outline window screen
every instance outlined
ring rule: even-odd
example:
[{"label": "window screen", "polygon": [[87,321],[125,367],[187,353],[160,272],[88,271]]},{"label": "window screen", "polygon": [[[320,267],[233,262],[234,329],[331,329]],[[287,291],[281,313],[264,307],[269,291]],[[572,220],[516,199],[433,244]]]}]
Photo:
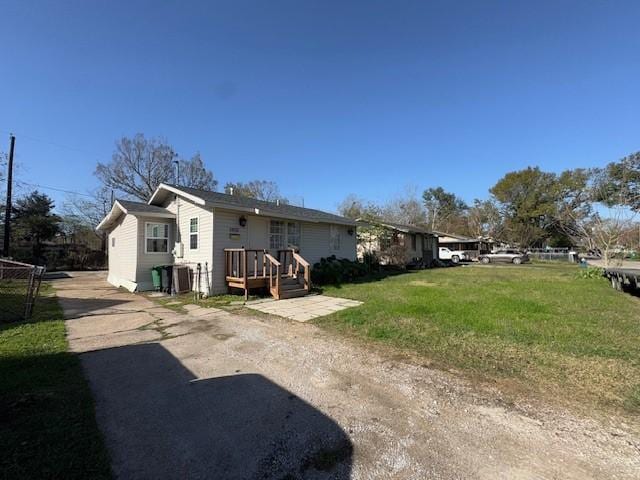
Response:
[{"label": "window screen", "polygon": [[191,218],[190,221],[189,234],[190,250],[194,250],[198,248],[199,226],[199,220],[196,216],[196,218]]},{"label": "window screen", "polygon": [[145,233],[146,253],[168,253],[169,239],[169,224],[150,223],[146,223],[145,228]]}]

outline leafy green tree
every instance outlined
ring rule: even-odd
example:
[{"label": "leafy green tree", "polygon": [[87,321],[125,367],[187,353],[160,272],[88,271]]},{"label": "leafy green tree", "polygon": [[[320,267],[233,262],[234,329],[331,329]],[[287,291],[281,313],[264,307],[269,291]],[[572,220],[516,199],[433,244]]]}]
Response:
[{"label": "leafy green tree", "polygon": [[423,193],[422,197],[424,206],[426,210],[426,221],[427,225],[431,230],[442,231],[452,230],[460,226],[460,221],[468,208],[464,201],[453,193],[447,192],[441,187],[427,188]]},{"label": "leafy green tree", "polygon": [[53,213],[54,205],[54,201],[45,194],[40,193],[36,190],[30,194],[17,200],[15,204],[13,215],[13,224],[12,233],[15,240],[22,243],[27,243],[31,245],[34,260],[40,259],[42,250],[42,242],[53,239],[60,231],[60,217]]},{"label": "leafy green tree", "polygon": [[500,205],[505,223],[505,232],[508,236],[508,240],[516,242],[523,246],[533,246],[541,243],[550,236],[550,230],[555,220],[557,193],[557,178],[555,174],[541,171],[538,167],[529,167],[523,170],[508,173],[491,188],[490,192]]},{"label": "leafy green tree", "polygon": [[617,161],[609,163],[604,169],[600,169],[595,172],[595,185],[598,196],[597,200],[608,206],[624,205],[639,213],[640,211],[640,152],[636,152]]}]

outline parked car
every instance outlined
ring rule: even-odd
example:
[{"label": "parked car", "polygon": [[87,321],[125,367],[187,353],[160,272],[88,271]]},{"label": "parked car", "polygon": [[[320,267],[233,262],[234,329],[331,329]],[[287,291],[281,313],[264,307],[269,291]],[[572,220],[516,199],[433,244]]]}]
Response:
[{"label": "parked car", "polygon": [[478,257],[479,261],[484,264],[503,262],[506,263],[512,263],[518,265],[522,263],[526,263],[530,261],[529,257],[527,254],[517,250],[509,249],[503,249],[487,254],[483,254]]},{"label": "parked car", "polygon": [[457,264],[461,261],[467,261],[471,260],[470,256],[466,253],[460,250],[451,250],[446,247],[439,247],[439,259],[444,260],[449,260],[453,263]]}]

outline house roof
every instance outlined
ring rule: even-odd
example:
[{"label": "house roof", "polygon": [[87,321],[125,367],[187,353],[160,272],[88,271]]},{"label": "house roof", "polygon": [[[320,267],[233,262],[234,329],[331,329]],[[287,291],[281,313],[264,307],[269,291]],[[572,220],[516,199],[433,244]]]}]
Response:
[{"label": "house roof", "polygon": [[439,243],[464,243],[487,242],[493,242],[492,239],[483,237],[475,238],[454,234],[444,232],[434,231],[439,237]]},{"label": "house roof", "polygon": [[171,193],[184,196],[197,204],[247,212],[261,215],[319,223],[331,223],[347,225],[356,225],[354,221],[341,216],[318,210],[281,203],[280,204],[234,195],[162,183],[156,190],[149,201],[150,206],[160,203]]},{"label": "house roof", "polygon": [[149,204],[135,201],[116,199],[110,211],[98,225],[95,229],[99,231],[107,229],[113,225],[122,214],[129,214],[149,217],[168,218],[175,218],[176,215],[164,208]]},{"label": "house roof", "polygon": [[370,221],[357,219],[357,223],[363,225],[376,225],[384,227],[406,233],[418,233],[430,235],[434,235],[435,233],[430,231],[427,229],[413,225],[407,225],[384,221]]}]

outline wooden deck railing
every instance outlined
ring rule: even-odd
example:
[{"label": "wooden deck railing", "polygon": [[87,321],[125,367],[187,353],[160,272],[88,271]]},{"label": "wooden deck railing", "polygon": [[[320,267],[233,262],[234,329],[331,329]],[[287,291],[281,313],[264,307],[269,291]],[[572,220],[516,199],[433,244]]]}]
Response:
[{"label": "wooden deck railing", "polygon": [[310,264],[298,253],[293,249],[282,249],[277,251],[277,258],[272,255],[265,250],[237,248],[224,249],[225,255],[225,275],[227,283],[230,287],[245,289],[245,298],[248,298],[249,288],[268,287],[271,294],[278,300],[281,296],[283,278],[295,278],[302,288],[308,292],[311,288],[310,271]]},{"label": "wooden deck railing", "polygon": [[[263,252],[267,262],[269,277],[269,289],[271,294],[277,299],[279,299],[281,291],[281,263],[272,256],[266,252]],[[274,277],[274,267],[276,269]]]},{"label": "wooden deck railing", "polygon": [[225,272],[225,277],[242,278],[262,278],[266,276],[266,266],[265,251],[256,249],[245,249],[239,248],[237,249],[225,249],[225,263],[226,267]]},{"label": "wooden deck railing", "polygon": [[300,268],[304,269],[303,274],[303,285],[305,290],[309,291],[311,287],[311,277],[310,279],[311,269],[310,264],[302,257],[296,252],[293,252],[293,259],[296,261],[295,276],[298,277],[300,272]]}]

